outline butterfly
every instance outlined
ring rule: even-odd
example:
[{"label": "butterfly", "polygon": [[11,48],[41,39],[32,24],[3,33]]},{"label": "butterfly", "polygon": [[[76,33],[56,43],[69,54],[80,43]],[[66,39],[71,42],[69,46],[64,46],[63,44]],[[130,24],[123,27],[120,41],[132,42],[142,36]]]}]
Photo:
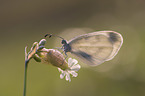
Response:
[{"label": "butterfly", "polygon": [[123,43],[123,38],[121,34],[114,31],[96,31],[98,32],[94,32],[86,34],[80,35],[71,39],[72,40],[67,41],[63,38],[59,36],[50,34],[46,34],[45,37],[49,36],[49,38],[53,36],[54,36],[58,37],[62,39],[61,44],[62,44],[62,48],[61,48],[65,53],[67,55],[66,53],[69,52],[80,59],[83,62],[91,66],[96,66],[101,64],[106,61],[108,61],[114,58],[120,49]]}]

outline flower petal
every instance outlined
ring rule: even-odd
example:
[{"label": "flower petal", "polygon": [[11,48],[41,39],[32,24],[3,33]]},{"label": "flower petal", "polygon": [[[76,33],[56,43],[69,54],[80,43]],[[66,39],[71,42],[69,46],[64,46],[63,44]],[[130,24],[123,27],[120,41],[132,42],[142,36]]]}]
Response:
[{"label": "flower petal", "polygon": [[[78,63],[79,62],[75,59],[70,59],[68,60],[69,64],[68,62],[69,67],[71,67]],[[71,60],[71,61],[70,62],[70,60]]]},{"label": "flower petal", "polygon": [[63,72],[64,71],[60,68],[58,68],[59,72]]},{"label": "flower petal", "polygon": [[73,59],[71,58],[69,58],[68,61],[68,66],[70,67],[72,63]]},{"label": "flower petal", "polygon": [[69,58],[68,61],[68,67],[70,68],[63,70],[60,68],[58,68],[59,72],[63,72],[60,74],[60,78],[63,79],[65,76],[66,81],[70,81],[69,82],[71,81],[70,75],[71,73],[72,77],[77,77],[78,75],[79,74],[74,71],[78,71],[81,67],[78,63],[77,65],[78,61],[75,59]]},{"label": "flower petal", "polygon": [[61,75],[60,73],[60,78],[63,79],[65,75],[65,73],[64,71]]},{"label": "flower petal", "polygon": [[78,63],[79,62],[75,59],[73,59],[73,61],[74,65]]},{"label": "flower petal", "polygon": [[71,67],[72,72],[73,71],[77,71],[82,67],[78,64]]},{"label": "flower petal", "polygon": [[70,75],[67,71],[66,74],[66,79],[65,77],[66,81],[69,81],[70,83],[71,79],[70,80]]},{"label": "flower petal", "polygon": [[70,71],[69,73],[73,76],[71,77],[77,77],[78,75],[79,74],[74,71]]}]

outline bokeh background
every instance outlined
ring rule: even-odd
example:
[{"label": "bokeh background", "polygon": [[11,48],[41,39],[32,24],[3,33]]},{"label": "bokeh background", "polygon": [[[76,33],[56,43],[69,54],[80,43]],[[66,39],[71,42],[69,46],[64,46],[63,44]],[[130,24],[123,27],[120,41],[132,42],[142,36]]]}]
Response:
[{"label": "bokeh background", "polygon": [[[33,42],[38,41],[42,39],[46,33],[50,33],[59,35],[68,40],[78,35],[95,31],[106,30],[113,30],[118,32],[122,34],[124,41],[123,45],[116,57],[114,59],[96,67],[97,68],[88,68],[84,67],[79,70],[79,76],[76,78],[72,78],[72,81],[70,83],[66,81],[59,78],[60,73],[58,71],[56,67],[51,66],[44,64],[38,63],[33,60],[29,63],[28,73],[27,92],[27,96],[145,96],[145,49],[145,0],[4,0],[0,0],[0,45],[1,43],[0,51],[1,49],[0,58],[1,58],[0,65],[0,96],[22,96],[23,92],[24,66],[24,48],[27,44],[28,49],[32,46]],[[52,38],[47,40],[46,48],[53,48],[61,46],[60,39]]]}]

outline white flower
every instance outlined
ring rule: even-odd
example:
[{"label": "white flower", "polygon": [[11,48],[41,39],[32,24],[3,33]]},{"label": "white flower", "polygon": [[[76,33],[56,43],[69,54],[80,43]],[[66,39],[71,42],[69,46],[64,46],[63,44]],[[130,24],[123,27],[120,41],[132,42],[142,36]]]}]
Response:
[{"label": "white flower", "polygon": [[60,77],[62,80],[65,76],[66,81],[70,81],[69,82],[71,81],[70,76],[71,73],[72,77],[77,77],[78,75],[79,74],[75,72],[78,71],[81,67],[78,63],[77,65],[78,61],[75,59],[69,58],[68,61],[68,65],[69,69],[62,70],[61,68],[58,68],[59,72],[61,72]]}]

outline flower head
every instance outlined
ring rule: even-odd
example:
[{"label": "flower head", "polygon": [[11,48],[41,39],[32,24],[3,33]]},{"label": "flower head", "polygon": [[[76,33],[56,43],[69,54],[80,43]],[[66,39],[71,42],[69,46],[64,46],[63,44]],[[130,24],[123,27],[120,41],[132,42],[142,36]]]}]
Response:
[{"label": "flower head", "polygon": [[66,81],[70,81],[69,82],[71,81],[70,76],[71,73],[72,77],[77,77],[78,75],[78,73],[76,73],[81,67],[78,63],[77,65],[78,61],[75,59],[69,58],[68,61],[68,67],[70,68],[63,70],[60,68],[57,69],[61,72],[60,77],[62,80],[65,76]]},{"label": "flower head", "polygon": [[72,77],[77,77],[78,75],[78,73],[76,73],[81,67],[78,63],[77,65],[78,61],[75,59],[69,58],[68,61],[68,63],[65,58],[61,52],[55,49],[48,49],[44,47],[46,46],[44,46],[46,42],[46,41],[47,40],[43,39],[38,43],[39,42],[34,42],[29,52],[28,51],[28,55],[26,51],[27,47],[25,47],[25,62],[29,62],[31,58],[32,60],[32,57],[35,61],[47,64],[53,65],[54,66],[59,68],[57,69],[61,72],[60,77],[62,80],[65,77],[67,81],[71,81],[70,76],[71,73]]}]

